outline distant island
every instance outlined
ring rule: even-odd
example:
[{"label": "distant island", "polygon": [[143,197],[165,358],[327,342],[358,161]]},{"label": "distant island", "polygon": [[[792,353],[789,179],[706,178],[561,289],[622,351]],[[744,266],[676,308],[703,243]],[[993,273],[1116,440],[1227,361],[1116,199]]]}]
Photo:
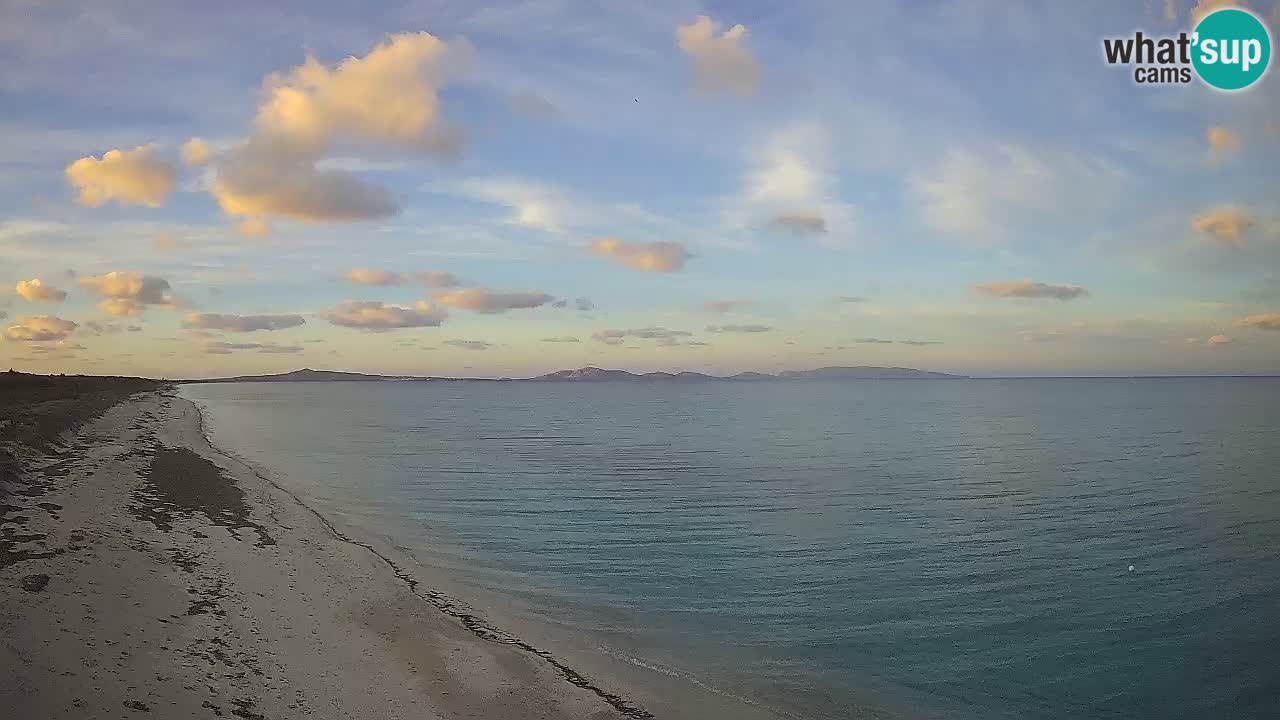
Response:
[{"label": "distant island", "polygon": [[969,378],[967,376],[925,371],[911,368],[864,366],[848,367],[826,367],[801,371],[786,371],[776,374],[745,372],[729,376],[718,376],[694,372],[661,372],[635,373],[623,370],[588,367],[554,372],[529,378],[464,378],[404,375],[400,376],[368,374],[350,372],[304,369],[278,374],[250,375],[220,378],[180,380],[176,382],[189,383],[269,382],[486,382],[576,382],[580,383],[625,382],[757,382],[820,380],[883,379],[888,380],[911,379],[945,380]]}]

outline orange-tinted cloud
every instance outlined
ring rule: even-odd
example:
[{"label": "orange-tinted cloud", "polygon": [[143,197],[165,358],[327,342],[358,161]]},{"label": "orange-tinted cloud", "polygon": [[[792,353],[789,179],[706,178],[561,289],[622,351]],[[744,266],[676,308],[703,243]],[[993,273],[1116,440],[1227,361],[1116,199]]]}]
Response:
[{"label": "orange-tinted cloud", "polygon": [[77,327],[77,323],[54,316],[18,316],[16,324],[5,329],[4,336],[7,340],[18,342],[45,343],[50,342],[60,342],[66,340]]},{"label": "orange-tinted cloud", "polygon": [[1242,248],[1246,243],[1246,236],[1254,224],[1252,217],[1242,208],[1232,205],[1221,205],[1204,211],[1193,218],[1191,224],[1194,230],[1209,236],[1218,242],[1231,247]]},{"label": "orange-tinted cloud", "polygon": [[98,207],[111,200],[124,205],[132,204],[159,208],[176,185],[176,170],[172,164],[159,157],[154,146],[148,145],[125,151],[114,149],[107,152],[100,158],[84,157],[70,164],[65,170],[65,175],[70,184],[78,190],[78,202],[89,207]]},{"label": "orange-tinted cloud", "polygon": [[159,306],[171,308],[177,305],[167,280],[134,272],[117,271],[98,276],[88,276],[80,278],[81,286],[105,298],[99,305],[100,309],[110,314],[120,316],[140,316],[148,306]]},{"label": "orange-tinted cloud", "polygon": [[1280,312],[1269,312],[1263,313],[1252,314],[1235,323],[1241,327],[1251,327],[1269,330],[1280,330]]},{"label": "orange-tinted cloud", "polygon": [[722,32],[721,24],[704,15],[687,24],[678,25],[676,33],[677,45],[693,62],[694,87],[702,93],[731,93],[741,95],[750,95],[756,92],[759,82],[760,68],[752,52],[743,45],[748,33],[747,29],[740,23]]},{"label": "orange-tinted cloud", "polygon": [[1089,294],[1087,289],[1079,286],[1050,284],[1025,280],[1018,281],[997,281],[978,285],[975,289],[981,293],[996,297],[1013,298],[1050,298],[1065,301],[1083,297]]},{"label": "orange-tinted cloud", "polygon": [[627,242],[615,237],[602,237],[591,241],[590,250],[593,254],[609,258],[627,267],[644,272],[673,272],[682,269],[687,259],[691,256],[682,244],[671,242]]},{"label": "orange-tinted cloud", "polygon": [[67,295],[66,291],[47,284],[37,277],[29,280],[20,280],[15,287],[15,292],[26,301],[34,303],[54,303],[61,302],[66,299]]},{"label": "orange-tinted cloud", "polygon": [[432,298],[440,304],[459,309],[489,314],[503,313],[513,309],[527,309],[539,307],[554,301],[553,297],[543,291],[497,291],[481,288],[469,288],[436,295]]},{"label": "orange-tinted cloud", "polygon": [[323,315],[331,324],[377,332],[396,329],[439,326],[447,316],[445,312],[426,303],[419,303],[413,309],[394,305],[387,305],[377,301],[368,301],[348,300]]},{"label": "orange-tinted cloud", "polygon": [[216,330],[238,332],[273,331],[297,327],[305,324],[305,320],[301,315],[293,314],[267,315],[234,315],[210,313],[191,313],[182,320],[182,327],[192,329]]}]

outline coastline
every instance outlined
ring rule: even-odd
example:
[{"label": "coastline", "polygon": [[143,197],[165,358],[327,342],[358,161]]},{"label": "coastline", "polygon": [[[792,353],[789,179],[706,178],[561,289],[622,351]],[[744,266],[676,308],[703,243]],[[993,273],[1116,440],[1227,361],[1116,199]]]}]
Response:
[{"label": "coastline", "polygon": [[491,625],[462,602],[429,588],[372,545],[349,536],[290,492],[208,442],[198,407],[168,389],[137,394],[106,410],[47,452],[23,452],[22,474],[41,476],[40,510],[21,509],[26,543],[38,549],[0,570],[0,665],[14,669],[0,685],[0,706],[17,717],[75,717],[158,713],[162,716],[268,718],[315,716],[361,718],[435,717],[532,718],[652,718],[653,714],[548,652]]}]

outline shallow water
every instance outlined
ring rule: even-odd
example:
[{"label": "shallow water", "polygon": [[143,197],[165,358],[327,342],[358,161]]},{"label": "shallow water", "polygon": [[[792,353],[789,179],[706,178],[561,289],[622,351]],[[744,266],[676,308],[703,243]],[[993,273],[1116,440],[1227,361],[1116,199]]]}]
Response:
[{"label": "shallow water", "polygon": [[478,591],[504,593],[527,619],[583,639],[596,651],[805,717],[1116,718],[1257,718],[1280,713],[1280,379],[1063,379],[1057,380],[887,381],[634,385],[447,383],[234,384],[185,386],[182,393],[203,407],[215,442],[266,468],[325,514],[411,549],[423,563],[444,568]]}]

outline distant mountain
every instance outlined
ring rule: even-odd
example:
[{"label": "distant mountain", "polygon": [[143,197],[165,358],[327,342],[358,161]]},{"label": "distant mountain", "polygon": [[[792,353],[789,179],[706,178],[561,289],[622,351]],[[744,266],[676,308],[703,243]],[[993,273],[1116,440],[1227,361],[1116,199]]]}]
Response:
[{"label": "distant mountain", "polygon": [[194,383],[256,382],[339,382],[362,381],[379,381],[397,379],[393,377],[349,372],[316,370],[305,368],[299,370],[278,374],[242,376],[184,381]]},{"label": "distant mountain", "polygon": [[869,379],[964,379],[968,377],[908,368],[892,367],[858,366],[856,367],[826,367],[805,371],[783,371],[778,376],[783,379],[820,380]]},{"label": "distant mountain", "polygon": [[559,371],[531,378],[511,379],[504,378],[484,379],[417,376],[390,376],[334,371],[303,369],[286,373],[184,381],[195,383],[254,382],[342,382],[365,381],[446,381],[491,382],[640,382],[754,382],[788,380],[906,379],[959,379],[967,377],[907,368],[861,367],[827,367],[804,371],[785,371],[777,375],[746,371],[726,378],[689,371],[677,373],[657,371],[640,374],[627,371],[589,366],[582,368]]}]

